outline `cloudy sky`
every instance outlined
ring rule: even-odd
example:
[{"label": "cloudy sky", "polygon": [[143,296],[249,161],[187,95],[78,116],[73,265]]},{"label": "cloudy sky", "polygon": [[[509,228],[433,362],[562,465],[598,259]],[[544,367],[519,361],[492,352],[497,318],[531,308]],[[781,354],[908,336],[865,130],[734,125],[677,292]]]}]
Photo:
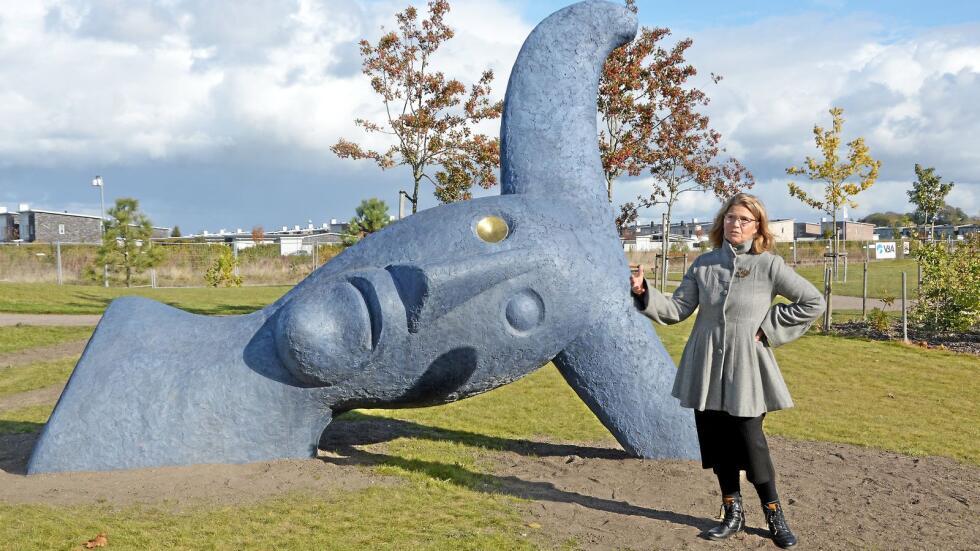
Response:
[{"label": "cloudy sky", "polygon": [[[99,195],[89,182],[97,173],[104,178],[107,203],[120,196],[136,197],[157,225],[179,225],[185,233],[314,223],[349,218],[362,198],[381,197],[396,211],[397,189],[408,189],[410,175],[404,167],[383,172],[369,162],[337,159],[328,148],[341,137],[372,144],[352,125],[355,116],[381,120],[380,104],[360,70],[357,40],[377,38],[409,0],[254,0],[248,1],[0,0],[0,206],[16,209],[21,202],[40,209],[99,214]],[[699,81],[713,99],[707,110],[727,149],[755,173],[758,193],[776,218],[818,219],[819,214],[787,196],[785,168],[815,154],[812,125],[829,125],[832,105],[845,108],[845,140],[862,135],[884,167],[877,184],[859,197],[854,217],[881,210],[911,211],[906,195],[917,161],[956,183],[948,201],[974,215],[980,213],[980,3],[966,2],[858,1],[638,1],[642,25],[669,27],[675,39],[693,37],[689,58],[704,76],[712,72],[725,76],[719,84]],[[439,54],[438,65],[450,76],[472,83],[486,67],[496,71],[494,94],[502,98],[509,71],[522,42],[535,23],[566,2],[521,0],[454,0],[448,20],[458,33]],[[699,194],[687,194],[676,209],[675,219],[710,216],[716,204]],[[642,177],[617,183],[616,202],[630,200],[650,186]],[[431,188],[423,188],[422,207],[435,206]]]}]

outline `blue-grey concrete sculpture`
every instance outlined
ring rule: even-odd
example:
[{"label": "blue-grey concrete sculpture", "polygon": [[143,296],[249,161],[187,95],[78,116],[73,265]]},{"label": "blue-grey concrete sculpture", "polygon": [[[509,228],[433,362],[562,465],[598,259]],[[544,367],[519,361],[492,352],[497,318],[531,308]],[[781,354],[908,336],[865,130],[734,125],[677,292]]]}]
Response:
[{"label": "blue-grey concrete sculpture", "polygon": [[697,458],[693,418],[669,394],[675,368],[648,321],[636,311],[628,287],[628,270],[605,194],[597,142],[595,98],[600,71],[607,53],[634,37],[637,21],[627,9],[607,2],[588,1],[559,10],[539,25],[526,40],[510,76],[502,124],[502,195],[435,207],[385,228],[333,259],[272,305],[250,315],[223,318],[194,315],[143,298],[122,298],[111,303],[90,341],[37,444],[27,471],[103,470],[201,463],[230,463],[313,456],[320,437],[334,415],[355,408],[425,406],[459,400],[509,383],[553,360],[565,378],[629,453],[648,458]]}]

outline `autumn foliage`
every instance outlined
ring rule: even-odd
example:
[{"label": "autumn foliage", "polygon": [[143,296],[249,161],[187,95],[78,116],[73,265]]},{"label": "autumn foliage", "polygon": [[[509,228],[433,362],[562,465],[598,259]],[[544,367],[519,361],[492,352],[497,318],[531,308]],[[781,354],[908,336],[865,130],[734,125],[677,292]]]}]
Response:
[{"label": "autumn foliage", "polygon": [[363,73],[370,77],[372,87],[384,104],[386,120],[379,122],[358,118],[354,122],[367,133],[380,133],[391,137],[394,143],[387,150],[371,150],[342,138],[330,149],[341,158],[373,160],[383,171],[403,164],[411,168],[413,191],[407,195],[412,204],[412,212],[417,212],[420,183],[425,179],[435,186],[434,193],[443,203],[469,199],[474,183],[488,189],[497,183],[496,169],[499,165],[499,139],[474,132],[475,125],[482,121],[499,118],[503,103],[490,101],[492,71],[485,71],[477,83],[468,88],[458,80],[450,79],[432,66],[433,56],[440,47],[453,37],[453,31],[443,20],[450,7],[447,0],[429,0],[428,19],[420,19],[416,8],[410,6],[396,15],[398,30],[385,33],[375,45],[364,39],[360,43]]},{"label": "autumn foliage", "polygon": [[[709,116],[699,111],[710,102],[707,94],[690,83],[698,72],[684,57],[693,42],[688,37],[667,48],[663,43],[670,34],[669,29],[643,27],[633,42],[615,50],[606,61],[599,85],[598,109],[603,119],[599,140],[608,196],[611,202],[614,180],[623,175],[639,176],[645,173],[653,177],[650,192],[622,206],[617,223],[621,229],[635,221],[638,209],[664,203],[669,221],[671,209],[680,194],[690,191],[711,192],[722,200],[752,186],[755,182],[750,172],[734,158],[722,159],[721,135],[710,126]],[[711,81],[717,83],[722,77],[712,74]],[[626,3],[634,10],[633,1]]]}]

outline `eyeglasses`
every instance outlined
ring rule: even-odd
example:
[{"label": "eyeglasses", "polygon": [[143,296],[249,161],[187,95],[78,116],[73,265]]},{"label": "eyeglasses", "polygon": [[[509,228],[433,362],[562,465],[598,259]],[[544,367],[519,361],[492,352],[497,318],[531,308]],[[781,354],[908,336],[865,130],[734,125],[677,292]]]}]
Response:
[{"label": "eyeglasses", "polygon": [[745,217],[741,217],[729,214],[724,216],[724,222],[731,225],[735,225],[736,224],[742,227],[746,226],[751,223],[756,222],[756,219],[749,218]]}]

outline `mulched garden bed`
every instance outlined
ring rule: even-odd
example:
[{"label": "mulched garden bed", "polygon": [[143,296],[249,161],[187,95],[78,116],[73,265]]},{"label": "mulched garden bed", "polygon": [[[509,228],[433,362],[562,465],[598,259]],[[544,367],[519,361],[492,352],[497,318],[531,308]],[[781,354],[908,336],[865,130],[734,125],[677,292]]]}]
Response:
[{"label": "mulched garden bed", "polygon": [[[908,336],[911,343],[930,348],[938,348],[960,353],[966,353],[980,356],[980,332],[975,331],[955,333],[929,332],[908,328]],[[873,340],[902,340],[901,324],[893,324],[884,332],[880,331],[864,321],[855,320],[839,323],[835,323],[832,327],[833,333],[840,336],[865,338]]]}]

